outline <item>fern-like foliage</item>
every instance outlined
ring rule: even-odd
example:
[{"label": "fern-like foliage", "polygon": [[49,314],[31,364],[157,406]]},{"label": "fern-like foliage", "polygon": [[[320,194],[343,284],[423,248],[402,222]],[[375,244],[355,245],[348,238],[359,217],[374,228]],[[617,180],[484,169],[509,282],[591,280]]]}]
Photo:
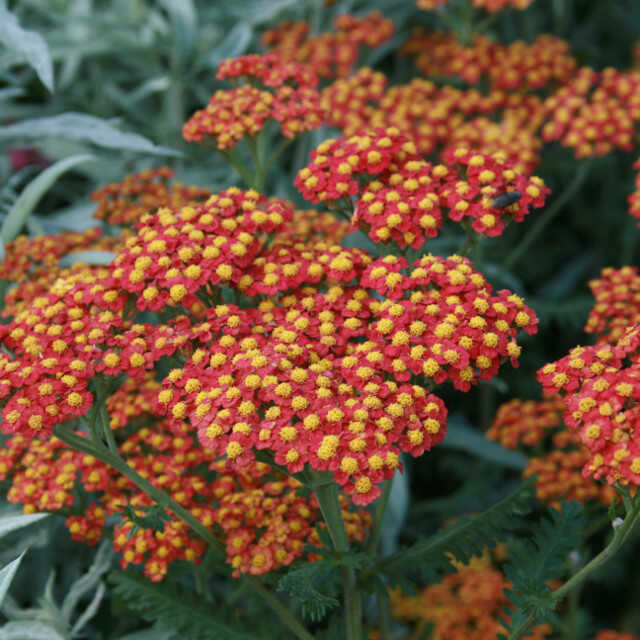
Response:
[{"label": "fern-like foliage", "polygon": [[291,597],[291,602],[304,618],[313,622],[319,622],[323,620],[330,610],[338,606],[342,579],[340,569],[347,567],[359,570],[369,568],[372,564],[370,555],[363,553],[354,553],[342,554],[326,549],[314,548],[313,550],[323,556],[320,560],[303,564],[297,568],[291,569],[278,581],[277,590],[287,593]]},{"label": "fern-like foliage", "polygon": [[533,478],[525,482],[513,493],[483,512],[473,517],[462,518],[449,528],[381,560],[369,573],[380,573],[386,576],[392,584],[406,584],[406,577],[418,574],[423,580],[434,580],[438,573],[454,570],[451,561],[452,557],[461,562],[468,562],[472,556],[481,554],[485,548],[494,546],[496,542],[504,540],[510,533],[522,523],[522,517],[531,510],[533,490]]},{"label": "fern-like foliage", "polygon": [[509,638],[520,638],[527,637],[528,629],[534,624],[552,619],[555,601],[547,581],[559,577],[565,572],[569,553],[579,545],[584,523],[582,508],[577,502],[571,502],[563,505],[561,510],[550,509],[549,518],[541,520],[538,526],[533,529],[533,537],[528,541],[517,545],[510,549],[510,559],[504,570],[506,576],[512,584],[511,588],[505,592],[514,610],[504,611],[510,620],[503,620],[503,624],[510,634]]},{"label": "fern-like foliage", "polygon": [[181,586],[152,583],[143,576],[129,572],[112,572],[109,576],[109,581],[115,585],[114,591],[126,602],[128,607],[147,621],[156,623],[158,627],[173,630],[183,640],[260,640],[261,636],[235,628],[224,616],[224,607],[213,607],[203,599],[198,598],[193,592]]}]

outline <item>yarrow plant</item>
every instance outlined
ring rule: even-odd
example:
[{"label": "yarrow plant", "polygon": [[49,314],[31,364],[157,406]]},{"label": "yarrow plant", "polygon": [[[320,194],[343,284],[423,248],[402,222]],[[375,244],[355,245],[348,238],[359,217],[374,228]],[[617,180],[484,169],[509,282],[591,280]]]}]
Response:
[{"label": "yarrow plant", "polygon": [[[640,441],[636,427],[640,413],[639,277],[635,266],[607,267],[589,285],[595,300],[583,330],[595,338],[549,363],[532,338],[549,322],[541,297],[562,285],[529,288],[511,271],[588,175],[585,163],[558,195],[545,184],[545,143],[558,142],[572,162],[634,149],[639,112],[639,72],[585,67],[567,41],[551,34],[501,45],[488,27],[511,9],[526,10],[531,1],[417,1],[406,15],[421,17],[410,32],[382,12],[333,15],[323,33],[320,2],[306,21],[295,11],[253,40],[267,50],[206,58],[217,69],[195,105],[182,101],[180,71],[198,48],[188,39],[188,12],[166,11],[183,32],[173,55],[167,110],[182,116],[185,153],[174,168],[133,162],[92,193],[93,228],[52,234],[38,216],[18,216],[59,165],[48,168],[16,200],[0,228],[4,249],[0,368],[0,476],[7,500],[29,516],[60,515],[70,539],[116,558],[111,579],[118,602],[155,624],[148,632],[184,633],[186,638],[438,638],[582,638],[577,589],[631,539],[640,518]],[[440,519],[425,531],[401,510],[408,473],[427,470]],[[190,172],[191,153],[229,169],[222,184],[203,188],[175,179]],[[448,448],[463,450],[470,461],[467,485],[439,501],[467,469]],[[514,369],[525,363],[517,380],[533,380],[534,360],[542,398],[514,379]],[[415,78],[391,71],[389,51],[397,61],[415,66]],[[150,153],[179,154],[136,137],[131,144]],[[593,628],[593,640],[632,639],[632,635]],[[587,559],[609,523],[614,531],[601,552]],[[165,85],[151,82],[134,95],[140,101]],[[88,137],[109,146],[120,143],[100,130]],[[86,625],[104,595],[103,587],[81,620]],[[0,194],[0,212],[23,176]],[[628,197],[630,216],[638,217],[637,192]],[[24,617],[12,598],[2,611]],[[505,396],[492,420],[496,392]],[[586,271],[566,269],[574,280]]]}]

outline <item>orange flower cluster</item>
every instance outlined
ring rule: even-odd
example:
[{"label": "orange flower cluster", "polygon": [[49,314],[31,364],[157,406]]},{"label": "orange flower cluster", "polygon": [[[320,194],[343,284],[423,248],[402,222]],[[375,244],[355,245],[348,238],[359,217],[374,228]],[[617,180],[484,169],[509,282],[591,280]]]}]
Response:
[{"label": "orange flower cluster", "polygon": [[[496,12],[501,10],[506,7],[523,10],[529,7],[533,0],[473,0],[473,6],[484,9],[489,12]],[[445,5],[449,0],[416,0],[418,7],[424,10],[433,10]]]},{"label": "orange flower cluster", "polygon": [[599,478],[604,477],[609,484],[640,484],[640,443],[636,431],[640,406],[638,402],[640,369],[640,329],[636,326],[628,329],[616,343],[574,348],[564,358],[544,366],[538,371],[538,378],[546,393],[561,393],[567,408],[563,416],[566,425],[577,432],[581,441],[589,451],[589,459],[582,473]]},{"label": "orange flower cluster", "polygon": [[[486,640],[490,638],[497,638],[498,634],[506,632],[500,620],[504,617],[504,608],[509,603],[504,591],[511,586],[502,573],[491,566],[488,560],[479,560],[467,566],[463,566],[455,573],[445,576],[441,583],[430,585],[415,597],[406,597],[399,591],[391,592],[392,615],[397,619],[416,623],[411,638],[421,638],[429,624],[433,625],[433,636],[439,640]],[[529,637],[539,640],[549,637],[552,631],[550,625],[544,624],[531,629]]]},{"label": "orange flower cluster", "polygon": [[547,122],[541,130],[544,141],[558,140],[565,146],[572,148],[577,157],[585,157],[605,155],[614,149],[631,150],[635,136],[634,125],[640,118],[640,72],[622,72],[610,67],[598,73],[589,67],[582,67],[577,71],[572,79],[568,81],[546,100],[544,104]]},{"label": "orange flower cluster", "polygon": [[206,138],[214,138],[220,150],[231,148],[246,135],[253,136],[263,128],[268,120],[273,119],[280,124],[283,137],[292,138],[305,131],[319,127],[323,122],[323,114],[320,104],[320,96],[316,88],[318,77],[307,67],[293,61],[286,61],[273,51],[263,55],[251,54],[227,60],[220,64],[217,75],[217,79],[249,79],[251,84],[242,84],[236,88],[215,91],[206,108],[195,112],[183,127],[183,136],[186,141],[199,142]]},{"label": "orange flower cluster", "polygon": [[504,447],[514,449],[520,446],[535,447],[541,443],[551,431],[560,428],[562,424],[561,414],[566,409],[561,397],[553,396],[539,401],[514,399],[502,404],[498,409],[491,426],[485,434],[489,439],[498,441]]},{"label": "orange flower cluster", "polygon": [[335,32],[313,35],[309,34],[310,27],[306,21],[294,22],[284,22],[264,33],[261,39],[263,44],[277,53],[285,60],[290,60],[305,64],[321,77],[343,77],[349,75],[358,60],[360,48],[366,46],[371,49],[377,48],[392,37],[394,28],[392,20],[386,19],[378,10],[361,16],[345,14],[337,16],[334,22]]},{"label": "orange flower cluster", "polygon": [[[472,151],[465,147],[451,148],[444,153],[445,165],[434,165],[419,159],[415,146],[394,127],[323,142],[312,154],[310,164],[299,172],[295,183],[305,198],[313,202],[342,203],[348,208],[350,196],[358,196],[352,223],[363,228],[374,242],[394,241],[398,246],[420,248],[427,239],[438,235],[445,217],[457,223],[468,219],[474,231],[490,236],[500,235],[508,221],[522,222],[530,207],[542,207],[548,190],[540,178],[520,175],[498,155],[492,156]],[[362,173],[375,180],[364,183]]]},{"label": "orange flower cluster", "polygon": [[440,32],[431,32],[422,27],[416,27],[402,52],[407,55],[416,55],[415,64],[422,73],[428,77],[456,76],[468,83],[475,84],[485,77],[492,88],[511,91],[520,90],[542,89],[552,84],[564,84],[571,78],[576,67],[575,58],[568,54],[568,42],[550,35],[539,35],[531,45],[518,41],[508,45],[500,45],[481,35],[476,36],[469,46],[465,46],[453,35]]},{"label": "orange flower cluster", "polygon": [[145,213],[151,213],[162,207],[179,207],[191,203],[202,201],[211,195],[208,189],[175,183],[169,186],[169,182],[175,175],[173,170],[168,167],[161,167],[154,169],[150,169],[126,176],[121,182],[109,184],[91,193],[91,199],[98,203],[98,207],[94,213],[94,217],[113,225],[134,225]]},{"label": "orange flower cluster", "polygon": [[627,266],[619,269],[609,267],[602,270],[600,278],[589,282],[589,286],[595,298],[595,304],[590,313],[585,328],[586,332],[598,335],[598,343],[611,343],[619,339],[628,327],[640,322],[640,278],[637,267]]}]

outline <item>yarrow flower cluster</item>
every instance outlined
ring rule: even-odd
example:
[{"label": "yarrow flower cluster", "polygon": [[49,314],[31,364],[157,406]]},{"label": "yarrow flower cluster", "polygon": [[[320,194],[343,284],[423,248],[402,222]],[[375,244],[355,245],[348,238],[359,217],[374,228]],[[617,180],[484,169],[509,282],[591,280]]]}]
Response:
[{"label": "yarrow flower cluster", "polygon": [[154,212],[161,207],[169,207],[173,208],[204,200],[212,194],[208,189],[183,185],[177,181],[169,186],[169,181],[176,175],[170,167],[160,167],[155,169],[150,169],[126,176],[121,182],[109,184],[93,192],[90,198],[99,204],[93,216],[111,225],[135,225],[143,215]]},{"label": "yarrow flower cluster", "polygon": [[317,35],[309,35],[310,27],[307,21],[291,22],[284,22],[264,33],[261,39],[263,44],[277,53],[284,59],[304,64],[311,68],[322,78],[344,77],[350,74],[357,61],[362,45],[374,50],[392,37],[394,29],[393,22],[385,17],[377,10],[361,16],[343,14],[336,17],[334,21],[334,31]]},{"label": "yarrow flower cluster", "polygon": [[408,55],[416,54],[415,64],[426,77],[456,76],[468,83],[476,84],[485,76],[493,89],[518,90],[542,89],[554,83],[563,84],[569,81],[576,67],[576,59],[568,53],[569,47],[566,41],[550,35],[539,35],[531,45],[518,41],[508,45],[501,45],[482,35],[476,36],[469,46],[465,46],[454,35],[441,32],[431,32],[422,27],[416,27],[402,52]]},{"label": "yarrow flower cluster", "polygon": [[640,118],[640,72],[622,72],[609,67],[599,73],[588,67],[582,67],[577,71],[572,79],[565,83],[553,94],[546,99],[544,106],[546,123],[542,129],[542,136],[545,141],[558,140],[564,145],[573,149],[577,158],[605,155],[615,149],[628,151],[632,149],[635,135],[634,125]]},{"label": "yarrow flower cluster", "polygon": [[640,443],[636,431],[639,409],[638,398],[640,367],[638,357],[640,329],[636,326],[629,328],[616,343],[573,348],[568,355],[555,362],[547,364],[538,371],[538,378],[546,393],[561,393],[567,408],[563,416],[567,426],[576,431],[581,441],[589,450],[590,456],[584,467],[583,474],[605,479],[609,483],[640,485]]},{"label": "yarrow flower cluster", "polygon": [[548,190],[540,178],[522,176],[508,165],[500,155],[491,156],[460,147],[447,150],[443,155],[446,164],[435,166],[420,159],[415,146],[393,127],[322,143],[312,154],[310,164],[299,172],[295,184],[307,200],[348,207],[348,197],[357,196],[352,224],[364,228],[375,242],[393,241],[401,247],[421,247],[427,239],[438,235],[445,217],[456,222],[469,221],[474,231],[491,236],[500,235],[510,219],[520,223],[531,207],[542,207]]},{"label": "yarrow flower cluster", "polygon": [[195,112],[183,127],[183,136],[186,141],[197,142],[212,138],[221,150],[230,149],[245,136],[254,136],[263,128],[268,120],[272,119],[280,123],[282,135],[290,139],[305,131],[321,126],[323,119],[319,94],[316,88],[319,79],[310,68],[281,58],[277,53],[272,52],[263,55],[251,54],[227,60],[220,64],[217,75],[218,79],[240,80],[247,79],[261,84],[262,88],[253,84],[242,84],[233,89],[220,89],[211,96],[209,103],[204,109]]},{"label": "yarrow flower cluster", "polygon": [[613,343],[621,337],[628,327],[640,323],[640,278],[637,267],[626,266],[619,269],[608,267],[602,270],[600,278],[590,281],[589,286],[595,299],[595,304],[589,314],[585,327],[586,333],[595,333],[598,337],[598,343]]},{"label": "yarrow flower cluster", "polygon": [[[227,552],[227,558],[236,576],[245,573],[260,575],[289,564],[305,554],[305,545],[323,546],[314,527],[322,519],[314,497],[304,498],[296,494],[301,484],[260,463],[254,463],[240,473],[230,471],[225,461],[215,460],[210,451],[198,447],[186,424],[171,426],[153,417],[151,410],[160,385],[149,377],[139,383],[129,378],[109,399],[108,407],[111,418],[111,427],[120,433],[138,420],[138,428],[121,442],[119,449],[126,462],[156,486],[170,493],[174,500],[189,510],[205,525],[219,527]],[[10,478],[9,501],[22,504],[25,513],[71,511],[65,522],[73,539],[94,545],[102,539],[108,518],[116,521],[113,532],[113,548],[121,554],[121,566],[143,565],[145,574],[153,581],[162,581],[172,561],[200,562],[205,546],[204,542],[194,537],[183,522],[167,515],[154,526],[142,526],[154,504],[149,498],[120,476],[118,472],[91,456],[71,449],[54,436],[45,441],[17,435],[9,439],[0,453],[0,479]],[[371,518],[366,511],[348,511],[348,501],[342,496],[343,514],[349,539],[363,540]],[[85,509],[78,497],[78,487],[94,499]],[[124,507],[130,507],[140,520],[134,520]],[[214,473],[201,471],[204,462]]]}]

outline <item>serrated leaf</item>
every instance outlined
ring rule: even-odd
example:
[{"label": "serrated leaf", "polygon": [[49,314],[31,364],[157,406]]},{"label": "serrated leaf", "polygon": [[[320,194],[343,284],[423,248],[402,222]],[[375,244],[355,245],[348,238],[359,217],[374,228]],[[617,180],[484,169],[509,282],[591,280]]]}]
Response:
[{"label": "serrated leaf", "polygon": [[9,50],[16,53],[28,63],[36,72],[39,78],[49,91],[53,92],[54,84],[52,58],[47,43],[38,32],[25,29],[21,27],[16,16],[6,8],[4,2],[0,2],[0,42],[6,46]]},{"label": "serrated leaf", "polygon": [[48,517],[51,514],[45,513],[37,513],[39,514],[9,515],[0,517],[0,538],[1,538],[11,532],[22,528]]},{"label": "serrated leaf", "polygon": [[24,550],[20,556],[8,564],[0,570],[0,606],[4,599],[20,564],[27,550]]},{"label": "serrated leaf", "polygon": [[215,47],[208,55],[206,59],[206,64],[212,67],[216,67],[224,59],[236,57],[244,53],[252,40],[253,31],[248,23],[240,20],[231,30],[218,46]]},{"label": "serrated leaf", "polygon": [[45,192],[51,187],[62,174],[78,165],[96,159],[92,156],[84,154],[72,156],[59,161],[42,172],[24,189],[6,217],[0,230],[0,237],[5,244],[12,241],[20,232],[25,223],[27,218]]},{"label": "serrated leaf", "polygon": [[447,427],[447,433],[444,440],[440,446],[464,451],[470,454],[487,460],[508,468],[523,470],[528,462],[527,458],[520,453],[507,449],[496,442],[490,441],[482,434],[470,427],[463,416],[459,414],[454,414],[448,418]]},{"label": "serrated leaf", "polygon": [[107,265],[111,263],[116,256],[113,252],[102,250],[88,250],[84,251],[79,251],[71,253],[62,257],[59,262],[59,266],[68,267],[78,263],[85,263],[91,265]]},{"label": "serrated leaf", "polygon": [[123,132],[116,128],[113,123],[107,120],[86,114],[74,112],[69,112],[53,116],[26,120],[0,128],[0,139],[21,139],[38,140],[48,137],[56,137],[89,143],[105,148],[125,150],[151,154],[181,156],[181,152],[167,147],[156,145],[146,138],[136,133]]},{"label": "serrated leaf", "polygon": [[53,627],[43,622],[33,621],[11,621],[4,625],[0,630],[0,640],[68,640],[63,636]]}]

